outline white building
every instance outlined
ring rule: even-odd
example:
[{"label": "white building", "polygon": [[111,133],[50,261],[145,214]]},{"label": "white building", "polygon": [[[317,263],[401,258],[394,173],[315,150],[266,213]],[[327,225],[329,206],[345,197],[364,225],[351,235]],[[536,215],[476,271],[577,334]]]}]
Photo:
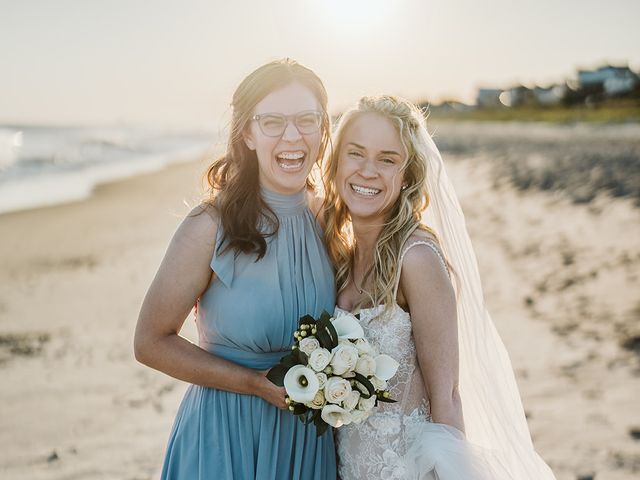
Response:
[{"label": "white building", "polygon": [[578,79],[579,87],[583,89],[589,89],[597,87],[602,87],[605,92],[610,95],[615,95],[628,92],[632,90],[638,80],[638,76],[627,67],[629,66],[619,67],[609,65],[601,67],[596,70],[578,70]]}]

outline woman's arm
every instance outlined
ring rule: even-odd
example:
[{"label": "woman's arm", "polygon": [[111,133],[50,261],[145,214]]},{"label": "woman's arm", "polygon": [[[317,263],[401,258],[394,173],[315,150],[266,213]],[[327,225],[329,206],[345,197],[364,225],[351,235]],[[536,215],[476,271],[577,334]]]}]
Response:
[{"label": "woman's arm", "polygon": [[431,413],[434,422],[447,424],[464,432],[464,422],[461,401],[458,389],[459,379],[459,362],[456,299],[452,284],[436,252],[426,245],[416,245],[407,252],[403,259],[400,284],[401,291],[409,307],[418,360],[429,397]]},{"label": "woman's arm", "polygon": [[216,212],[204,212],[202,207],[197,207],[182,222],[174,236],[143,302],[137,323],[134,341],[135,359],[146,365],[186,382],[238,393],[258,395],[279,408],[286,408],[284,388],[276,386],[266,378],[263,372],[244,367],[218,357],[195,345],[179,335],[180,330],[193,305],[214,278],[210,265],[215,243],[217,229]]}]

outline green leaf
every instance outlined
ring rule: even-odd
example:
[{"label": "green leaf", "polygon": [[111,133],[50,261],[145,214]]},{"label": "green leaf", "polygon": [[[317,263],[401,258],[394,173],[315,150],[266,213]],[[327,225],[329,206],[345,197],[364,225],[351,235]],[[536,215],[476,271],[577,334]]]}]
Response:
[{"label": "green leaf", "polygon": [[318,328],[317,331],[316,335],[315,335],[322,348],[324,348],[330,351],[332,347],[330,346],[332,343],[330,335],[326,331],[326,330]]},{"label": "green leaf", "polygon": [[291,352],[296,361],[296,364],[308,365],[308,355],[299,349],[297,349]]},{"label": "green leaf", "polygon": [[282,364],[278,364],[269,370],[266,376],[271,382],[278,386],[284,386],[284,378],[286,374],[289,369],[290,368]]},{"label": "green leaf", "polygon": [[294,406],[293,414],[298,416],[301,415],[306,414],[309,409],[309,408],[305,406],[306,405],[300,403],[296,403]]},{"label": "green leaf", "polygon": [[305,324],[314,325],[316,322],[316,320],[311,316],[307,314],[307,315],[302,316],[299,320],[299,326],[303,324]]},{"label": "green leaf", "polygon": [[317,437],[319,437],[325,433],[328,427],[328,424],[322,420],[321,416],[319,416],[315,418],[314,423],[316,427],[316,433]]},{"label": "green leaf", "polygon": [[323,347],[331,351],[334,348],[338,345],[338,336],[336,331],[330,319],[325,317],[320,319],[316,327],[317,329],[316,337],[318,338]]},{"label": "green leaf", "polygon": [[375,388],[371,382],[364,376],[354,371],[354,379],[368,390],[368,394],[361,391],[361,396],[366,399],[369,398],[376,393]]},{"label": "green leaf", "polygon": [[289,368],[299,363],[296,355],[294,355],[293,350],[292,352],[285,356],[280,359],[280,364]]},{"label": "green leaf", "polygon": [[379,395],[377,395],[377,400],[378,400],[385,403],[397,403],[397,400],[395,400],[389,397],[390,398],[386,398],[381,394]]}]

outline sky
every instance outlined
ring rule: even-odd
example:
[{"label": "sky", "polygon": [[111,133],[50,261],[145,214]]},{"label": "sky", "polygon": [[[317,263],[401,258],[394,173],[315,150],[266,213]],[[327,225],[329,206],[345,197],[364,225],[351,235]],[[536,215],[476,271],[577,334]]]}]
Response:
[{"label": "sky", "polygon": [[332,113],[338,112],[365,94],[392,93],[416,100],[458,99],[472,104],[478,87],[504,88],[518,83],[544,85],[574,77],[577,68],[594,68],[606,63],[625,64],[640,72],[640,0],[547,0],[529,1],[507,0],[222,0],[0,0],[0,124],[109,125],[150,125],[183,128],[205,128],[225,121],[234,89],[247,74],[265,62],[290,56],[316,71],[328,89]]}]

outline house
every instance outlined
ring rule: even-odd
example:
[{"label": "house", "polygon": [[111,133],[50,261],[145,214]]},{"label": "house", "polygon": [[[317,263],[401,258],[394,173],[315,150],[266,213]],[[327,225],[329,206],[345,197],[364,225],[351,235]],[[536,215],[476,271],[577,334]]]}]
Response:
[{"label": "house", "polygon": [[483,107],[487,108],[494,107],[499,107],[503,105],[500,100],[500,96],[504,91],[500,89],[480,88],[477,95],[476,99],[476,103],[478,107]]},{"label": "house", "polygon": [[552,106],[560,104],[567,94],[568,89],[567,85],[553,85],[547,88],[534,86],[533,93],[536,103],[543,106]]},{"label": "house", "polygon": [[578,83],[581,90],[596,92],[598,91],[610,96],[623,94],[632,91],[636,85],[640,80],[637,75],[626,66],[622,67],[616,67],[611,65],[607,65],[596,70],[578,70]]},{"label": "house", "polygon": [[535,97],[533,91],[525,86],[519,85],[520,86],[513,87],[507,90],[505,95],[501,96],[501,101],[508,106],[514,107],[526,105],[530,105],[534,103]]}]

